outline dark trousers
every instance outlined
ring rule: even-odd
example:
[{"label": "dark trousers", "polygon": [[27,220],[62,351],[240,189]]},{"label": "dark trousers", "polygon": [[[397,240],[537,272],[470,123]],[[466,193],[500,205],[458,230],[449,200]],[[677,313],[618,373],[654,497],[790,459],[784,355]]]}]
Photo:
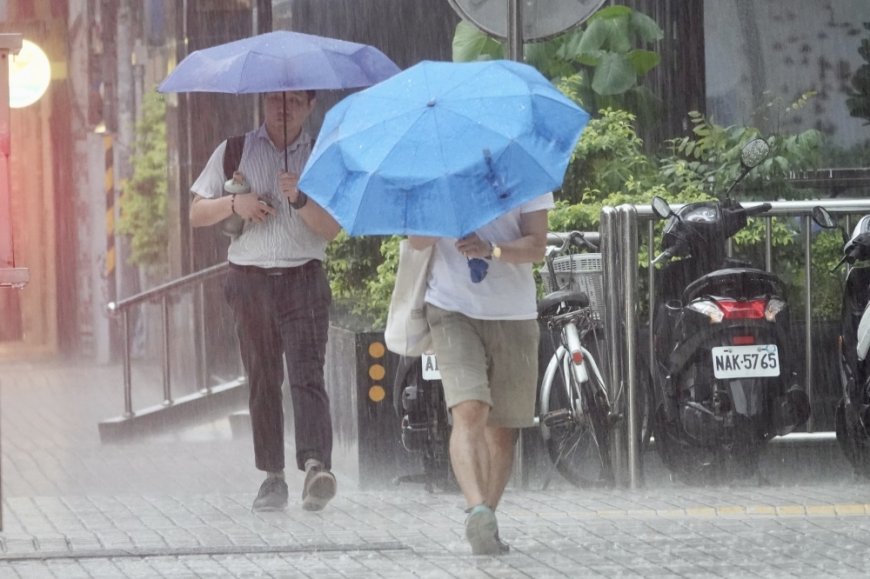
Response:
[{"label": "dark trousers", "polygon": [[323,373],[328,329],[328,310],[331,300],[330,288],[320,261],[313,260],[302,266],[277,270],[261,270],[249,267],[230,267],[225,283],[226,298],[233,312],[242,360],[250,387],[250,412],[252,425],[256,468],[266,471],[279,471],[285,467],[282,392],[285,355],[294,417],[297,467],[303,471],[306,459],[315,458],[331,469],[332,429],[328,396],[326,392]]}]

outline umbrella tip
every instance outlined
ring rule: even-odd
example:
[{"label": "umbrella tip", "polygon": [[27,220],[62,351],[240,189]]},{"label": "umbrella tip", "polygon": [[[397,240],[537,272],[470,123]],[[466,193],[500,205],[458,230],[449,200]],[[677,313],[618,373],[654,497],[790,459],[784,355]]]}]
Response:
[{"label": "umbrella tip", "polygon": [[426,106],[429,107],[434,107],[436,103],[436,101],[434,98],[428,101]]}]

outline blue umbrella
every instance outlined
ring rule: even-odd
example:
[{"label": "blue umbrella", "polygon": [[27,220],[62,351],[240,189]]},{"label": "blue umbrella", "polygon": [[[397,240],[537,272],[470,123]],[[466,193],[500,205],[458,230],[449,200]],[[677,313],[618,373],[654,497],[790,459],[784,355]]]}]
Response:
[{"label": "blue umbrella", "polygon": [[378,84],[343,99],[326,114],[315,147],[301,175],[299,187],[330,212],[351,235],[380,234],[408,234],[461,237],[528,200],[560,187],[573,150],[589,115],[562,94],[534,68],[511,60],[462,63],[424,61]]},{"label": "blue umbrella", "polygon": [[215,46],[196,51],[186,56],[158,87],[158,92],[213,92],[239,94],[307,90],[359,88],[372,85],[399,72],[399,67],[379,50],[371,46],[320,36],[287,31],[276,31]]}]

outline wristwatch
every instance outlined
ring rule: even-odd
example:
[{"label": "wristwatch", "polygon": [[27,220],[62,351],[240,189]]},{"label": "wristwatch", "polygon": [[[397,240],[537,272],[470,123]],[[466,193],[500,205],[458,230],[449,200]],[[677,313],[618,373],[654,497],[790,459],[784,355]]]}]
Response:
[{"label": "wristwatch", "polygon": [[491,255],[494,260],[499,260],[501,257],[502,252],[501,248],[497,245],[493,244],[491,244]]},{"label": "wristwatch", "polygon": [[298,210],[302,208],[306,205],[308,200],[308,196],[304,192],[300,191],[298,193],[297,200],[294,202],[288,200],[290,206],[294,209]]}]

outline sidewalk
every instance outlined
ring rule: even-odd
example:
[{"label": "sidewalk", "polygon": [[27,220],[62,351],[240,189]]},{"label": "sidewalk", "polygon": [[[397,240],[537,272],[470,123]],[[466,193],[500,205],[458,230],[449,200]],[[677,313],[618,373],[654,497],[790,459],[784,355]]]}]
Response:
[{"label": "sidewalk", "polygon": [[0,450],[2,454],[3,530],[0,534],[0,578],[13,577],[542,577],[865,577],[870,563],[870,483],[855,480],[833,457],[824,461],[828,472],[795,480],[772,477],[767,487],[750,482],[730,487],[690,488],[658,476],[642,490],[579,490],[556,482],[547,490],[509,488],[499,512],[501,535],[513,546],[510,554],[501,558],[471,557],[463,536],[463,505],[459,494],[429,494],[416,485],[361,491],[338,463],[339,496],[321,513],[304,512],[299,506],[302,476],[288,471],[292,503],[285,513],[254,514],[249,509],[262,477],[253,467],[250,440],[233,440],[227,420],[117,445],[100,445],[96,423],[119,413],[122,407],[121,368],[57,363],[0,364]]}]

